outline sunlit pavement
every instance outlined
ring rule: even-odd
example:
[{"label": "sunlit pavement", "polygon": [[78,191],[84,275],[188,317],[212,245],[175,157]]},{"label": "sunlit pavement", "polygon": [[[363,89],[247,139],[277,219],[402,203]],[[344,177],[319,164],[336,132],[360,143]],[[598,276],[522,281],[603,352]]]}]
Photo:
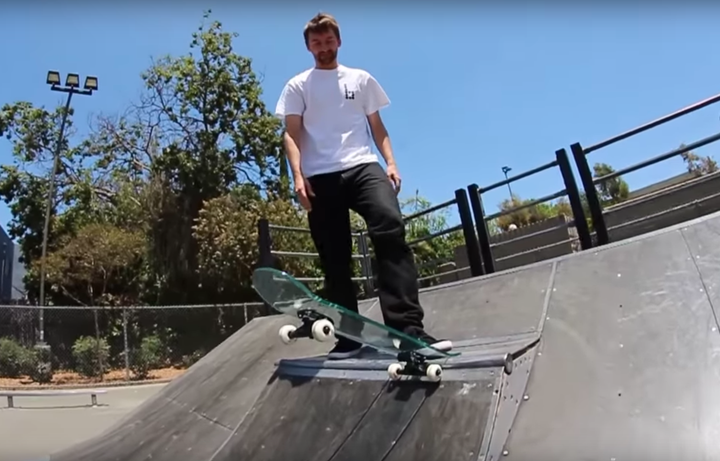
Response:
[{"label": "sunlit pavement", "polygon": [[69,447],[101,433],[163,388],[164,383],[120,388],[104,388],[108,393],[97,395],[98,407],[91,407],[90,395],[34,397],[14,397],[14,408],[7,408],[7,399],[0,396],[0,461],[33,461],[46,459],[47,455]]}]

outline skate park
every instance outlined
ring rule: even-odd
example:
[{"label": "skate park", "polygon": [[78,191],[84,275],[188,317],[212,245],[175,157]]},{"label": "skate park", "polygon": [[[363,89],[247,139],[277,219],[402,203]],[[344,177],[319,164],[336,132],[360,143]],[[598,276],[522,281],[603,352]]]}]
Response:
[{"label": "skate park", "polygon": [[[604,209],[598,201],[595,185],[613,177],[592,178],[589,167],[593,152],[720,102],[720,94],[594,145],[572,144],[546,156],[549,162],[489,186],[468,185],[455,191],[454,199],[440,205],[456,208],[461,220],[453,231],[464,233],[465,244],[456,249],[455,260],[433,276],[442,282],[421,290],[427,326],[439,336],[451,338],[462,355],[445,363],[442,383],[388,381],[386,357],[328,362],[321,359],[328,346],[305,340],[288,347],[279,341],[277,331],[288,319],[277,316],[257,317],[180,376],[98,436],[46,458],[53,461],[168,460],[183,457],[201,460],[451,460],[700,459],[720,458],[715,441],[720,434],[720,363],[715,352],[720,344],[716,308],[720,278],[718,173],[704,174]],[[536,199],[536,204],[567,196],[573,216],[564,216],[491,237],[482,193],[552,168],[558,170],[558,192]],[[274,265],[278,258],[293,256],[273,246],[273,223],[259,221],[260,265]],[[720,140],[718,133],[613,173],[614,178]],[[375,298],[362,301],[362,312],[377,320],[381,318]],[[363,275],[370,279],[371,264],[366,263]]]}]

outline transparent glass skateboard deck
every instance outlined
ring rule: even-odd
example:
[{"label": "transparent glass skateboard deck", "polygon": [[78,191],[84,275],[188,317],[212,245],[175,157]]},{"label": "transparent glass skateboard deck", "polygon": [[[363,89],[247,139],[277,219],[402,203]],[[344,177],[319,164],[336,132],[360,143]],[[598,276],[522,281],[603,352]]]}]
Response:
[{"label": "transparent glass skateboard deck", "polygon": [[319,314],[331,321],[338,336],[343,336],[383,352],[393,355],[406,351],[414,351],[424,356],[436,358],[453,357],[460,355],[460,352],[451,352],[438,350],[423,342],[333,303],[314,294],[303,284],[285,272],[270,268],[258,268],[253,273],[253,287],[264,300],[278,312],[302,318],[303,313],[311,312]]}]

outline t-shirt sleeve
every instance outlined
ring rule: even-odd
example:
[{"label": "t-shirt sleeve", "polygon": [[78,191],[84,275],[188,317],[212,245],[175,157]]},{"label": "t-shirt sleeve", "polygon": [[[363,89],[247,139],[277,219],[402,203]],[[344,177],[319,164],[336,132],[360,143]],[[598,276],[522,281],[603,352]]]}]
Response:
[{"label": "t-shirt sleeve", "polygon": [[304,113],[305,107],[303,96],[299,86],[295,81],[290,81],[285,85],[277,103],[275,111],[276,116],[283,119],[289,115],[301,115]]},{"label": "t-shirt sleeve", "polygon": [[390,100],[382,87],[376,79],[372,75],[368,74],[365,86],[364,110],[366,115],[370,115],[386,107],[390,104]]}]

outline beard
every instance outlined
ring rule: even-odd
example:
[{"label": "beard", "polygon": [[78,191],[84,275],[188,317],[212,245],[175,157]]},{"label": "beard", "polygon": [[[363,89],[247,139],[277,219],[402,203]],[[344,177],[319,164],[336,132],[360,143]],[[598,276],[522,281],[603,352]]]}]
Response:
[{"label": "beard", "polygon": [[335,61],[335,60],[337,56],[337,51],[325,51],[327,52],[322,52],[318,53],[315,57],[318,62],[323,65],[327,65],[330,64]]}]

